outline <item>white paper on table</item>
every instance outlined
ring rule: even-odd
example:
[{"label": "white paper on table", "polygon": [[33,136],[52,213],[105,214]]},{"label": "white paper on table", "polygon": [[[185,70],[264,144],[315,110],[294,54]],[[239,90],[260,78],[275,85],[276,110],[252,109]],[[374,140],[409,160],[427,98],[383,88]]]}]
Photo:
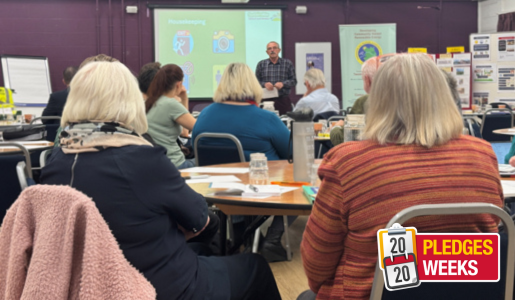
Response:
[{"label": "white paper on table", "polygon": [[208,178],[196,179],[190,179],[186,180],[187,185],[188,184],[199,183],[203,183],[222,182],[240,182],[241,180],[235,176],[233,175],[228,175],[224,176],[209,176]]},{"label": "white paper on table", "polygon": [[274,87],[271,91],[265,88],[263,88],[263,92],[262,99],[277,98],[279,96],[277,88]]},{"label": "white paper on table", "polygon": [[247,173],[249,172],[249,168],[233,168],[213,167],[194,167],[192,168],[179,170],[180,172],[199,173],[225,173],[242,174]]},{"label": "white paper on table", "polygon": [[[229,182],[213,182],[210,186],[210,188],[223,188],[227,189],[240,190],[243,192],[248,192],[248,185],[243,184],[239,183]],[[281,194],[292,191],[298,189],[298,187],[288,187],[273,185],[264,185],[262,186],[258,185],[254,185],[259,189],[266,192],[269,189],[275,189],[279,188],[279,194]],[[254,196],[250,196],[248,195],[245,197],[253,197],[262,198],[263,196],[258,193]],[[265,197],[269,197],[271,196],[267,196]]]},{"label": "white paper on table", "polygon": [[515,181],[500,180],[502,181],[501,182],[503,190],[504,197],[515,197]]}]

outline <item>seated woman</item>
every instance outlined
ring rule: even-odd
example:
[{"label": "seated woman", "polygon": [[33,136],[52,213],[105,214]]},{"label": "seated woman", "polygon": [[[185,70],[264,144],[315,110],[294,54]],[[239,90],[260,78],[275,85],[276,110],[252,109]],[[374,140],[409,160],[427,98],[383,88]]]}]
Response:
[{"label": "seated woman", "polygon": [[[268,160],[288,159],[289,150],[289,138],[290,132],[281,120],[272,112],[258,108],[262,95],[262,89],[253,72],[245,63],[231,63],[226,67],[213,99],[215,103],[205,108],[199,116],[192,133],[193,142],[198,135],[205,132],[218,133],[227,133],[235,135],[241,142],[246,160],[250,161],[250,154],[258,152],[264,153]],[[281,244],[281,238],[284,231],[284,224],[281,217],[276,217],[269,229],[262,246],[261,253],[269,262],[286,260],[286,251]],[[245,228],[241,221],[235,224],[235,231],[241,231]],[[218,141],[211,141],[207,137],[202,143],[222,143]],[[289,217],[289,223],[293,222],[294,217]]]},{"label": "seated woman", "polygon": [[262,95],[262,89],[254,74],[246,64],[240,63],[232,63],[227,66],[213,97],[214,103],[205,108],[199,116],[192,134],[192,141],[200,134],[205,132],[222,133],[229,133],[235,135],[240,141],[243,147],[246,160],[250,161],[250,154],[258,152],[264,153],[268,160],[288,159],[288,146],[290,133],[288,129],[274,113],[258,108]]},{"label": "seated woman", "polygon": [[[444,76],[431,59],[425,54],[404,54],[393,57],[377,71],[369,98],[364,141],[343,143],[327,153],[319,169],[321,185],[303,236],[301,251],[304,267],[311,290],[322,299],[369,299],[376,264],[378,260],[377,230],[383,228],[396,213],[413,205],[447,203],[486,202],[502,207],[503,197],[495,154],[487,141],[462,134],[463,123]],[[431,216],[414,218],[403,226],[415,226],[418,232],[497,232],[498,219],[489,215],[458,215],[454,216]]]},{"label": "seated woman", "polygon": [[148,122],[148,132],[156,143],[166,148],[168,157],[177,168],[181,169],[193,167],[194,163],[186,159],[177,141],[177,139],[183,130],[181,126],[185,129],[191,131],[195,125],[196,119],[188,112],[188,100],[186,88],[181,84],[184,76],[181,68],[174,64],[169,64],[164,66],[157,72],[148,89],[145,104]]},{"label": "seated woman", "polygon": [[210,223],[205,199],[186,185],[177,169],[166,156],[166,150],[159,146],[154,147],[140,135],[148,129],[144,104],[135,78],[125,66],[118,62],[111,63],[95,62],[84,66],[71,82],[71,89],[63,114],[61,124],[64,129],[61,135],[61,148],[54,149],[50,160],[43,170],[41,178],[43,184],[60,184],[69,185],[91,197],[112,231],[128,261],[146,276],[157,290],[157,299],[255,299],[280,299],[274,278],[265,260],[257,255],[248,254],[224,257],[209,257],[199,256],[186,244],[186,240],[200,234]]}]

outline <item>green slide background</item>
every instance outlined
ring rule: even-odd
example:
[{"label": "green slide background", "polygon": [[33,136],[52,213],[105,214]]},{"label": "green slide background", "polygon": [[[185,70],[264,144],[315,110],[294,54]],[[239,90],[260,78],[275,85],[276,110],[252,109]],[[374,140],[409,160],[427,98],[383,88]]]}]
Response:
[{"label": "green slide background", "polygon": [[[193,64],[193,69],[188,70],[191,74],[189,78],[189,98],[211,98],[216,90],[216,75],[219,70],[221,74],[228,64],[234,62],[246,62],[254,70],[258,61],[267,58],[265,51],[267,42],[271,40],[281,40],[281,31],[280,10],[273,13],[265,12],[270,15],[270,19],[249,21],[245,10],[215,10],[155,9],[155,34],[156,60],[164,64],[172,63],[181,66]],[[215,31],[227,31],[234,36],[234,53],[213,53],[213,40]],[[188,30],[193,40],[193,49],[187,56],[178,55],[173,49],[173,40],[176,33],[182,30]],[[186,20],[200,20],[205,21],[205,25],[199,24],[169,24],[169,18],[177,21]],[[246,36],[252,37],[246,40]]]}]

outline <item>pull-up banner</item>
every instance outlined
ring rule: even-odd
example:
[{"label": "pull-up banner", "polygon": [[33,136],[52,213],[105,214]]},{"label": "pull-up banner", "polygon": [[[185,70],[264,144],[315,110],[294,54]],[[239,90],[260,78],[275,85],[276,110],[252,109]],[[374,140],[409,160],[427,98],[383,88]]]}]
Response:
[{"label": "pull-up banner", "polygon": [[340,40],[342,83],[342,108],[346,108],[353,105],[356,99],[366,94],[363,88],[363,81],[361,75],[361,66],[367,59],[384,54],[396,53],[396,24],[361,24],[359,25],[339,25]]}]

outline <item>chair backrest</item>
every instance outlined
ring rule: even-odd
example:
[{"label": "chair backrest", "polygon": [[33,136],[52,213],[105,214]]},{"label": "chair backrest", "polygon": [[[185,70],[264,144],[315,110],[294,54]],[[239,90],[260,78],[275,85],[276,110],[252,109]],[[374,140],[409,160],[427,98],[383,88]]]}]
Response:
[{"label": "chair backrest", "polygon": [[[506,228],[508,239],[505,279],[505,300],[512,299],[515,274],[515,225],[512,219],[507,213],[497,206],[487,203],[453,203],[451,204],[442,204],[420,205],[410,207],[403,210],[396,214],[387,224],[385,228],[389,228],[395,223],[403,224],[410,219],[421,216],[438,215],[477,214],[491,214],[495,215],[501,219]],[[377,263],[370,298],[370,300],[379,300],[383,299],[383,291],[384,283],[383,274]],[[410,293],[410,298],[402,297],[398,299],[420,299],[416,294],[424,292],[424,296],[431,297],[432,295],[427,295],[428,289],[420,289],[422,286],[432,284],[434,289],[429,289],[429,293],[438,289],[435,289],[437,283],[424,283],[419,287],[412,289],[402,290]],[[466,285],[461,285],[470,293],[475,293],[474,289],[482,290],[481,293],[489,293],[483,288],[487,286],[496,289],[498,285],[487,283],[479,283],[471,282]],[[462,296],[464,291],[455,288],[455,283],[442,283],[441,286],[446,285],[448,289],[454,292],[458,295]],[[397,299],[401,295],[397,292],[391,292],[391,296]],[[448,299],[472,299],[472,298],[462,297],[454,298],[450,294]]]},{"label": "chair backrest", "polygon": [[[42,120],[45,125],[46,133],[46,140],[52,142],[55,140],[58,129],[60,127],[60,123],[61,117],[57,116],[47,116],[43,117],[38,117],[33,119],[30,123],[31,125],[35,122],[39,120]],[[58,120],[58,122],[56,123],[46,123],[45,120]]]},{"label": "chair backrest", "polygon": [[476,116],[468,116],[464,115],[463,118],[464,122],[464,126],[468,129],[470,135],[475,137],[482,138],[481,133],[481,121],[480,123]]},{"label": "chair backrest", "polygon": [[511,106],[507,103],[503,102],[493,102],[491,103],[487,103],[490,105],[494,108],[499,108],[499,105],[505,105],[505,108],[511,110],[512,110]]},{"label": "chair backrest", "polygon": [[[9,146],[10,147],[16,147],[20,149],[21,153],[18,152],[10,154],[5,153],[0,155],[0,168],[3,172],[0,172],[0,184],[1,188],[0,205],[0,222],[2,221],[7,210],[17,198],[21,192],[23,187],[27,187],[29,180],[32,180],[31,159],[28,150],[21,144],[13,142],[0,142],[0,148]],[[21,170],[22,177],[17,176]]]},{"label": "chair backrest", "polygon": [[329,119],[330,117],[338,115],[338,112],[334,111],[326,111],[328,112],[323,112],[318,114],[313,117],[313,121],[316,122],[318,122],[320,119],[325,120]]},{"label": "chair backrest", "polygon": [[329,117],[327,120],[327,127],[329,127],[331,125],[331,121],[340,120],[345,120],[346,116],[342,115],[336,115]]},{"label": "chair backrest", "polygon": [[492,109],[488,110],[483,114],[483,118],[481,126],[481,134],[484,139],[491,142],[494,141],[511,141],[511,136],[498,134],[493,133],[493,129],[494,130],[513,127],[513,115],[510,109]]},{"label": "chair backrest", "polygon": [[[197,166],[201,166],[218,164],[240,162],[245,162],[245,158],[242,145],[241,144],[237,137],[231,134],[223,133],[211,133],[207,132],[198,135],[194,141],[194,145],[195,161]],[[233,145],[226,142],[227,140],[232,141]],[[201,141],[202,138],[208,139],[209,137],[210,140]],[[217,141],[212,139],[219,139]]]}]

